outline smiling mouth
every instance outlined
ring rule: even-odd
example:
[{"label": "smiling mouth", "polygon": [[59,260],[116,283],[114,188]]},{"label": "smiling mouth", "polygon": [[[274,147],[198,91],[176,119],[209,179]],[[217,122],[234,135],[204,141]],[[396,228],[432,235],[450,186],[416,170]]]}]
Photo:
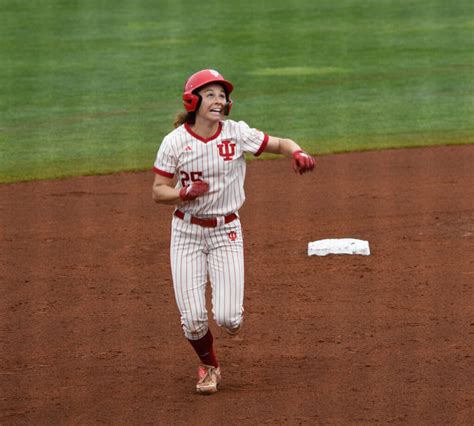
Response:
[{"label": "smiling mouth", "polygon": [[218,108],[214,108],[209,111],[216,113],[221,113],[222,111],[222,109]]}]

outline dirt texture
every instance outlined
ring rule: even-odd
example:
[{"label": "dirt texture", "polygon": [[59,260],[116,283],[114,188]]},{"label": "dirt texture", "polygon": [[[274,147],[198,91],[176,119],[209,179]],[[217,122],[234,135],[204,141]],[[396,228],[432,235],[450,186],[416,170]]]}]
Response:
[{"label": "dirt texture", "polygon": [[[303,177],[293,174],[287,159],[249,162],[246,183],[247,201],[240,213],[244,229],[246,264],[245,323],[241,336],[232,339],[211,322],[223,375],[221,390],[211,397],[194,394],[198,359],[183,335],[173,293],[169,261],[170,223],[173,207],[154,204],[151,199],[152,172],[0,185],[0,424],[348,424],[472,424],[474,419],[474,320],[473,309],[474,255],[474,145],[457,146],[334,155],[318,157],[316,171]],[[369,240],[371,256],[337,255],[322,257],[306,255],[309,241],[343,237]]]}]

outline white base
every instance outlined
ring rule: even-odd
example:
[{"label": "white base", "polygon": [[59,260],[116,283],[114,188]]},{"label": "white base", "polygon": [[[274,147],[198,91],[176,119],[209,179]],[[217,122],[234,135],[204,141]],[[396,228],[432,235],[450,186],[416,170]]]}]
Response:
[{"label": "white base", "polygon": [[368,241],[348,238],[344,238],[340,239],[327,239],[315,241],[308,244],[308,256],[316,255],[319,256],[325,256],[329,254],[347,254],[370,255],[370,250]]}]

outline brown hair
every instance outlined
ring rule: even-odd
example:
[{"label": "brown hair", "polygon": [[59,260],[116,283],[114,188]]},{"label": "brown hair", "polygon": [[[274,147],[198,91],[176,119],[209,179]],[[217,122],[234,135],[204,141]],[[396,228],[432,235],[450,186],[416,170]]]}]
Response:
[{"label": "brown hair", "polygon": [[185,123],[193,124],[195,123],[196,113],[194,112],[179,111],[176,115],[173,123],[175,128],[179,127],[180,126]]}]

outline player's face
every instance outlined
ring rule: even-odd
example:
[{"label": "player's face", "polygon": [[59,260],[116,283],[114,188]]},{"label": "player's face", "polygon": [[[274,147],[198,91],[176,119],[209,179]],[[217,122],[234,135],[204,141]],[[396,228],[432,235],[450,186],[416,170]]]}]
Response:
[{"label": "player's face", "polygon": [[202,101],[198,111],[197,112],[197,117],[206,120],[206,121],[217,122],[223,119],[224,115],[224,110],[227,100],[225,91],[221,85],[217,84],[210,84],[199,91]]}]

